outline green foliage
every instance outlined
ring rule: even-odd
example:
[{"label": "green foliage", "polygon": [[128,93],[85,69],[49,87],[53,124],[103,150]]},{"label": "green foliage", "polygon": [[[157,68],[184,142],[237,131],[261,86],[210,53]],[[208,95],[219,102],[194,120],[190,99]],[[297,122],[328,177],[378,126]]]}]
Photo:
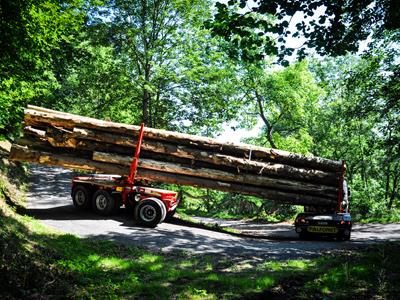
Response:
[{"label": "green foliage", "polygon": [[400,110],[399,102],[394,100],[393,94],[398,88],[398,66],[396,62],[399,57],[398,50],[393,42],[394,38],[389,36],[381,45],[368,55],[362,58],[358,58],[351,56],[335,59],[326,59],[316,63],[311,67],[327,93],[322,104],[320,112],[317,116],[319,122],[315,123],[311,133],[314,138],[320,142],[313,145],[313,152],[318,155],[338,159],[345,159],[347,164],[347,176],[353,191],[352,195],[353,211],[359,218],[382,218],[386,215],[395,214],[400,199],[399,190],[399,180],[400,176],[399,161],[400,154],[398,134],[400,130],[399,122]]},{"label": "green foliage", "polygon": [[132,123],[144,122],[151,127],[175,129],[195,133],[210,135],[220,127],[221,121],[233,119],[237,112],[237,107],[234,103],[236,70],[225,53],[219,50],[220,43],[217,38],[212,38],[209,31],[201,27],[202,22],[211,13],[208,1],[187,1],[165,0],[153,0],[151,1],[110,1],[90,13],[85,36],[81,37],[82,42],[76,46],[82,57],[75,60],[72,66],[67,66],[64,70],[66,79],[56,96],[62,101],[61,107],[72,107],[81,113],[99,117],[108,117],[113,120]]},{"label": "green foliage", "polygon": [[39,102],[39,99],[48,97],[58,86],[54,64],[56,57],[68,51],[70,44],[84,22],[85,11],[85,2],[80,0],[63,2],[49,0],[40,2],[34,1],[10,1],[2,1],[0,8],[0,34],[2,38],[0,42],[1,53],[0,58],[0,136],[11,136],[19,125],[21,121],[23,107],[30,102]]},{"label": "green foliage", "polygon": [[[292,1],[278,0],[260,0],[256,1],[232,0],[224,3],[216,3],[217,11],[212,20],[208,21],[208,27],[212,28],[214,34],[221,36],[232,44],[232,54],[245,60],[258,61],[264,55],[276,55],[283,64],[287,65],[285,58],[297,52],[298,58],[305,58],[309,49],[315,50],[318,54],[335,56],[344,55],[348,52],[354,53],[358,51],[360,41],[365,41],[369,35],[373,34],[377,37],[381,36],[384,30],[396,30],[400,28],[400,3],[396,0],[361,1],[353,0],[349,1],[309,0],[296,0]],[[285,41],[290,38],[295,39],[302,38],[304,42],[297,50]],[[304,19],[296,18],[302,15]]]},{"label": "green foliage", "polygon": [[282,70],[269,72],[259,67],[252,66],[247,69],[247,73],[245,79],[245,85],[247,104],[248,118],[261,118],[264,124],[262,135],[256,139],[246,141],[277,148],[302,153],[309,153],[313,144],[313,140],[309,133],[309,128],[315,120],[315,116],[318,110],[317,101],[322,92],[314,81],[313,77],[309,71],[306,62],[296,63]]},{"label": "green foliage", "polygon": [[180,217],[193,216],[214,217],[224,219],[257,219],[270,222],[280,222],[288,220],[292,220],[295,216],[302,208],[297,206],[278,204],[271,201],[264,201],[255,197],[209,190],[198,189],[190,187],[183,187],[182,192],[183,198],[178,210]]}]

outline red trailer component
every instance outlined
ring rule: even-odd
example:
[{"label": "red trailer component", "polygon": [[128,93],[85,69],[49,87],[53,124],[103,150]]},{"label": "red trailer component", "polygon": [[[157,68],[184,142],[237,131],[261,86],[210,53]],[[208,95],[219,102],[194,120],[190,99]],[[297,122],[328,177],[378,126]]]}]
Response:
[{"label": "red trailer component", "polygon": [[142,123],[135,152],[128,176],[111,175],[93,174],[85,176],[78,176],[73,178],[71,194],[74,206],[80,209],[86,209],[91,207],[97,213],[103,215],[108,215],[123,206],[134,212],[135,220],[140,224],[149,227],[155,227],[162,222],[168,217],[172,217],[179,203],[177,196],[177,192],[144,186],[136,176],[140,151],[142,143],[144,130],[144,124]]}]

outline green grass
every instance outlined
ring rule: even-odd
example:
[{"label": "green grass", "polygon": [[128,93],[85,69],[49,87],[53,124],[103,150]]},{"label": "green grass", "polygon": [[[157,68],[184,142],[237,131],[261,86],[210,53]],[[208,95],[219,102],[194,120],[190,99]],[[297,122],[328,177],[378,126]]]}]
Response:
[{"label": "green grass", "polygon": [[393,211],[384,216],[367,217],[363,217],[356,220],[358,221],[356,222],[365,224],[370,223],[380,223],[384,224],[389,223],[396,223],[400,222],[400,210],[393,210]]},{"label": "green grass", "polygon": [[322,298],[345,298],[350,294],[354,297],[363,297],[380,296],[384,298],[397,295],[400,290],[398,285],[400,265],[400,244],[390,244],[370,247],[364,251],[347,252],[342,256],[332,256],[311,260],[270,261],[259,263],[240,261],[212,256],[193,256],[183,253],[166,254],[149,252],[136,247],[126,246],[103,240],[81,239],[71,235],[58,233],[49,229],[30,217],[4,212],[4,207],[0,225],[0,235],[2,240],[0,283],[2,296],[27,297],[38,295],[45,297],[53,297],[57,295],[65,295],[69,298],[121,299],[131,297],[150,299],[207,299],[234,298],[238,296],[254,297],[283,292],[287,298],[309,298],[318,295]]},{"label": "green grass", "polygon": [[231,268],[235,266],[233,262],[216,260],[212,257],[192,257],[184,253],[168,254],[153,253],[134,247],[130,247],[103,240],[81,239],[71,235],[58,233],[50,230],[30,217],[14,215],[2,215],[0,232],[2,241],[1,262],[1,293],[5,296],[21,297],[35,295],[40,292],[43,297],[62,295],[73,298],[109,298],[122,299],[129,296],[150,299],[189,298],[204,297],[212,299],[262,291],[272,286],[276,281],[275,275],[260,271],[258,275],[250,270],[224,272],[219,269],[221,264],[224,268]]}]

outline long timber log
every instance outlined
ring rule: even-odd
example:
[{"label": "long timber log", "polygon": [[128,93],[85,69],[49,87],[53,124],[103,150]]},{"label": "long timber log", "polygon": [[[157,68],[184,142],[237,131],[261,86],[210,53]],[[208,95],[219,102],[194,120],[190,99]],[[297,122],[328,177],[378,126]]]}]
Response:
[{"label": "long timber log", "polygon": [[[248,185],[201,178],[185,175],[146,169],[140,167],[138,170],[138,176],[147,180],[184,185],[196,186],[198,187],[216,189],[224,191],[241,193],[251,195],[270,200],[276,200],[285,203],[301,205],[312,205],[331,206],[336,204],[336,200],[329,199],[310,195],[303,195],[296,193],[285,192]],[[129,167],[113,164],[101,162],[96,162],[89,159],[79,158],[33,150],[17,145],[13,145],[11,149],[10,159],[15,160],[22,160],[30,162],[75,169],[85,170],[123,175],[127,174]]]},{"label": "long timber log", "polygon": [[[290,166],[276,163],[261,162],[220,154],[215,154],[209,151],[199,150],[193,147],[183,146],[174,144],[164,143],[157,141],[150,140],[142,142],[142,149],[148,151],[174,157],[192,159],[190,160],[205,162],[214,165],[217,169],[221,166],[235,168],[238,174],[245,173],[251,173],[261,176],[272,176],[282,178],[293,179],[337,187],[338,176],[334,173],[317,170],[300,168]],[[29,134],[34,134],[38,133],[38,137],[47,139],[50,144],[55,147],[78,148],[91,150],[102,151],[102,146],[109,149],[113,152],[124,153],[121,147],[116,151],[112,151],[111,143],[118,146],[128,147],[131,149],[136,147],[136,140],[129,136],[104,133],[89,129],[75,128],[70,131],[64,129],[52,128],[48,128],[46,132],[30,127],[26,127],[25,132]],[[98,147],[94,147],[93,143],[87,141],[99,142]]]},{"label": "long timber log", "polygon": [[[303,167],[318,170],[333,172],[342,172],[342,162],[316,157],[312,157],[291,153],[286,151],[255,146],[238,143],[222,143],[214,139],[169,131],[150,128],[146,127],[144,136],[146,141],[148,139],[167,142],[172,142],[180,145],[191,146],[198,148],[243,158],[250,158],[265,161],[280,163],[298,167]],[[139,130],[139,126],[111,122],[85,117],[48,110],[44,111],[35,110],[28,107],[25,111],[25,121],[26,125],[35,126],[54,126],[72,130],[76,127],[101,130],[101,131],[128,135],[129,136],[137,136]]]},{"label": "long timber log", "polygon": [[[278,179],[261,176],[257,176],[250,174],[234,174],[227,172],[212,169],[202,168],[196,168],[175,163],[164,162],[148,159],[141,159],[139,162],[139,167],[146,169],[157,170],[168,173],[186,175],[227,182],[233,182],[250,185],[260,186],[285,191],[296,191],[303,194],[317,195],[333,199],[337,199],[337,189],[332,187],[318,185],[298,182],[292,180]],[[132,159],[131,157],[99,152],[93,152],[93,160],[102,162],[106,162],[118,164],[128,167],[131,165]]]}]

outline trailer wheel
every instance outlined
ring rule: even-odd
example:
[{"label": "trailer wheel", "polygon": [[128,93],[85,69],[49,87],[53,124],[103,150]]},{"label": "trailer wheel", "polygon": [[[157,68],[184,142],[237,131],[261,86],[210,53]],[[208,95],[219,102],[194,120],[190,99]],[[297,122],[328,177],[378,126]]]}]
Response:
[{"label": "trailer wheel", "polygon": [[135,210],[135,218],[138,223],[139,224],[147,227],[154,228],[163,220],[163,211],[162,207],[159,202],[154,199],[146,199],[138,203]]},{"label": "trailer wheel", "polygon": [[74,207],[81,210],[85,210],[89,208],[91,203],[90,198],[91,194],[89,189],[86,187],[82,185],[78,185],[73,189],[72,194],[72,198]]},{"label": "trailer wheel", "polygon": [[163,222],[166,218],[167,214],[166,207],[162,201],[160,199],[156,198],[149,198],[147,199],[151,199],[157,202],[160,206],[162,210],[162,217],[159,223],[159,224]]},{"label": "trailer wheel", "polygon": [[107,191],[103,190],[99,190],[93,195],[92,204],[92,205],[96,213],[105,216],[109,215],[114,211],[115,207],[115,200]]}]

